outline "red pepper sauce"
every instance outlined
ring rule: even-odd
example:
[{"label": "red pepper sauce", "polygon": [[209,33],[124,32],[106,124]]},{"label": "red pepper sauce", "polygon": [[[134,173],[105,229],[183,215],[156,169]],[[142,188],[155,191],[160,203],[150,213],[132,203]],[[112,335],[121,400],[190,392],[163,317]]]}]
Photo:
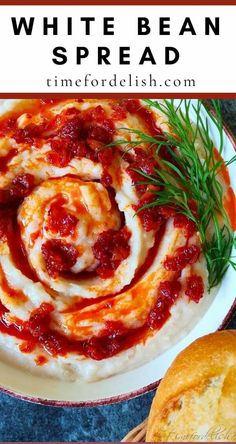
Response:
[{"label": "red pepper sauce", "polygon": [[230,187],[229,186],[227,193],[224,197],[224,199],[223,201],[225,209],[227,213],[233,230],[235,231],[236,229],[236,197],[234,192],[232,188]]},{"label": "red pepper sauce", "polygon": [[14,215],[9,223],[8,228],[7,236],[8,244],[11,254],[13,260],[15,265],[22,273],[24,275],[36,283],[38,280],[37,275],[31,267],[29,263],[27,253],[24,246],[23,242],[21,238],[20,229],[17,223],[16,214]]},{"label": "red pepper sauce", "polygon": [[120,106],[127,111],[132,114],[134,114],[140,118],[146,125],[148,131],[150,135],[155,137],[159,136],[163,136],[163,132],[162,131],[156,124],[156,118],[152,110],[142,106],[139,99],[125,99],[121,101],[121,105]]},{"label": "red pepper sauce", "polygon": [[49,360],[45,357],[47,356],[42,355],[39,355],[35,358],[35,362],[37,366],[41,366],[45,365],[48,361]]},{"label": "red pepper sauce", "polygon": [[29,341],[32,339],[32,335],[25,329],[25,323],[22,321],[17,320],[17,323],[9,325],[8,324],[6,320],[5,316],[8,312],[9,311],[5,308],[1,302],[0,303],[0,331],[10,336],[13,336],[24,341]]},{"label": "red pepper sauce", "polygon": [[[33,323],[33,327],[29,328],[29,322],[18,322],[9,326],[5,320],[5,316],[7,309],[0,304],[0,331],[23,341],[19,347],[22,353],[31,353],[38,347],[42,347],[52,356],[64,356],[70,353],[78,353],[96,360],[104,359],[113,356],[121,351],[125,350],[140,342],[144,343],[149,335],[153,335],[154,332],[147,323],[142,327],[134,329],[128,329],[119,321],[111,321],[106,323],[99,337],[93,337],[88,340],[82,341],[73,340],[66,337],[55,331],[51,330],[48,324],[48,318],[45,312],[45,324],[43,317],[37,318],[36,310],[34,316],[36,315]],[[170,315],[169,310],[162,307],[159,319],[156,319],[155,330],[161,327]],[[41,307],[37,310],[40,311]]]},{"label": "red pepper sauce", "polygon": [[[30,353],[37,347],[43,348],[52,356],[65,355],[70,352],[78,353],[96,360],[108,358],[139,343],[143,342],[164,324],[170,316],[170,308],[174,304],[180,289],[178,283],[163,282],[157,290],[157,303],[152,309],[145,324],[141,328],[132,329],[126,328],[121,321],[106,322],[102,331],[98,337],[93,337],[85,341],[77,341],[70,339],[51,329],[51,315],[53,307],[49,304],[43,304],[31,314],[30,319],[26,322],[16,320],[15,324],[8,325],[6,318],[7,310],[1,303],[0,308],[0,331],[23,341],[20,346],[20,350],[25,353]],[[92,160],[101,162],[104,168],[103,185],[108,187],[110,192],[111,183],[107,169],[112,161],[113,155],[112,149],[101,150],[101,147],[113,141],[114,127],[112,119],[107,117],[102,107],[98,106],[94,109],[83,112],[74,108],[66,110],[60,116],[53,116],[49,109],[61,101],[50,100],[38,100],[31,112],[36,114],[40,112],[45,118],[45,122],[38,128],[33,124],[24,130],[18,131],[16,121],[21,113],[15,113],[0,120],[0,136],[8,135],[15,137],[19,143],[30,143],[34,140],[40,139],[42,134],[55,131],[58,141],[52,141],[52,136],[48,136],[51,144],[51,157],[47,160],[59,166],[65,166],[72,157],[86,156]],[[25,275],[34,281],[39,280],[29,265],[16,220],[17,209],[22,200],[30,191],[32,184],[27,177],[27,186],[21,180],[12,186],[18,190],[17,200],[8,199],[8,195],[4,196],[3,212],[12,205],[11,215],[7,230],[7,239],[15,265]],[[124,118],[127,112],[137,115],[145,124],[149,133],[153,136],[158,137],[163,135],[161,129],[156,126],[156,119],[152,112],[141,105],[139,100],[128,99],[120,102],[119,108],[114,109],[114,116]],[[130,253],[122,239],[118,239],[111,248],[106,245],[106,255],[100,255],[99,244],[95,248],[100,260],[100,272],[107,274],[108,258],[113,268]],[[132,283],[121,291],[126,290],[138,281],[151,265],[163,235],[166,219],[174,215],[166,207],[158,216],[158,230],[154,247],[151,249],[145,262],[136,275]],[[96,300],[91,299],[74,304],[69,310],[78,310],[98,302],[103,302],[112,306],[111,295]],[[68,218],[67,214],[61,213],[55,225],[48,227],[54,229],[61,234],[61,225],[59,219]],[[36,358],[36,365],[42,365],[46,362],[44,356],[39,354]],[[143,154],[145,167],[152,168],[153,164]],[[77,220],[71,219],[70,231],[74,229]],[[10,158],[2,163],[4,173]],[[153,215],[149,215],[147,230],[149,230]],[[78,142],[76,138],[79,130],[83,138]],[[109,259],[116,256],[117,263]],[[163,295],[169,295],[165,302]],[[55,208],[53,207],[52,212],[54,217]],[[101,243],[106,243],[102,237]]]},{"label": "red pepper sauce", "polygon": [[[224,206],[227,213],[233,230],[236,230],[236,197],[234,192],[231,186],[230,185],[230,179],[229,172],[228,168],[224,165],[220,168],[219,173],[219,174],[223,179],[224,181],[226,186],[228,187],[227,192],[224,196],[223,201]],[[223,161],[223,159],[221,155],[218,150],[214,147],[214,156],[217,161]]]},{"label": "red pepper sauce", "polygon": [[2,273],[1,276],[1,282],[0,284],[4,292],[10,296],[10,298],[14,299],[14,302],[18,304],[21,304],[27,301],[28,298],[25,295],[22,291],[13,289],[14,288],[10,287],[8,282],[4,275],[4,273]]},{"label": "red pepper sauce", "polygon": [[11,149],[5,156],[1,156],[0,159],[0,173],[5,173],[7,171],[8,167],[8,163],[16,156],[17,152],[17,150],[15,149]]}]

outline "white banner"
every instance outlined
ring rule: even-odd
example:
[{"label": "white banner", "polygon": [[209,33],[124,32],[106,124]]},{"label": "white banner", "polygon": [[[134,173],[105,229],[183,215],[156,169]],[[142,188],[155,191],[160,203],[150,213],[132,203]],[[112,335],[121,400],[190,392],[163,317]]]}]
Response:
[{"label": "white banner", "polygon": [[236,6],[91,6],[0,6],[1,67],[0,72],[0,93],[95,93],[151,93],[236,93],[236,58],[234,52],[236,37]]}]

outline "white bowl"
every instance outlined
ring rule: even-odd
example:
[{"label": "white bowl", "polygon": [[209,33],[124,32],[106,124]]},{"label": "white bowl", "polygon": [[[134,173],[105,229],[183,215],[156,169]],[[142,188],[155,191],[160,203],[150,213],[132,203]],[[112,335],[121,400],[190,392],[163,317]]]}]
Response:
[{"label": "white bowl", "polygon": [[[38,403],[69,407],[74,406],[92,406],[100,404],[107,404],[132,398],[149,391],[155,388],[171,363],[179,352],[193,341],[199,337],[222,328],[226,325],[236,306],[236,287],[235,272],[231,267],[227,272],[219,289],[211,304],[200,320],[196,323],[186,336],[165,352],[149,362],[131,371],[114,376],[107,379],[91,383],[87,383],[79,381],[73,382],[67,382],[54,379],[45,376],[41,377],[31,374],[18,367],[14,366],[14,361],[10,364],[0,360],[0,390],[11,395],[33,402]],[[225,145],[224,154],[224,158],[228,160],[235,154],[236,146],[236,140],[227,128],[224,126]],[[236,184],[235,165],[230,165],[229,170],[233,189],[236,190]],[[217,132],[212,124],[211,126],[211,135],[216,147],[218,145]]]}]

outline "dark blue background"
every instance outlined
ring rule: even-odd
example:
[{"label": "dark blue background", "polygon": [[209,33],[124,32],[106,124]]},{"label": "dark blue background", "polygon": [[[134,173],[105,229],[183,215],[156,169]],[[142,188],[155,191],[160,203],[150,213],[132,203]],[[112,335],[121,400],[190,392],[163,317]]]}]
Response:
[{"label": "dark blue background", "polygon": [[[154,393],[153,392],[129,401],[107,406],[92,408],[60,408],[50,407],[33,404],[10,397],[4,394],[0,394],[0,441],[83,441],[120,441],[127,432],[143,420],[147,416]],[[222,101],[224,119],[236,136],[236,100]],[[228,326],[236,329],[236,315]]]}]

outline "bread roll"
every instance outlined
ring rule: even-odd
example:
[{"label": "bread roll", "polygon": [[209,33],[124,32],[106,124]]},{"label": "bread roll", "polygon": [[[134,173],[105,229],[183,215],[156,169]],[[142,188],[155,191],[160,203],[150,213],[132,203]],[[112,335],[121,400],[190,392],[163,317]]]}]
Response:
[{"label": "bread roll", "polygon": [[210,334],[197,340],[178,355],[161,382],[153,401],[148,421],[146,442],[179,442],[198,441],[221,442],[236,442],[236,331],[229,330]]}]

